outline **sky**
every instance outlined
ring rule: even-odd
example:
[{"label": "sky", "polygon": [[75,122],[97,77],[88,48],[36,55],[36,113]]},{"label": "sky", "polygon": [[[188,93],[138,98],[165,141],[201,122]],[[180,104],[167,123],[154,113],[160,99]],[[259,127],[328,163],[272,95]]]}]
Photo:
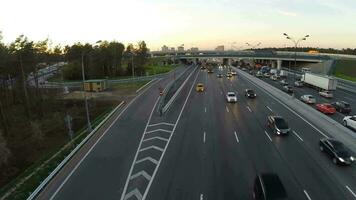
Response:
[{"label": "sky", "polygon": [[309,38],[301,43],[300,46],[307,46],[329,48],[356,48],[356,0],[350,0],[0,0],[0,29],[5,43],[11,43],[18,35],[23,34],[34,41],[43,40],[49,38],[55,44],[67,45],[76,42],[85,42],[94,43],[99,40],[114,40],[125,43],[136,43],[141,40],[145,40],[151,50],[158,50],[164,45],[175,47],[184,44],[185,48],[196,46],[202,49],[212,49],[219,45],[225,45],[225,49],[236,48],[247,48],[246,42],[253,44],[261,43],[261,47],[279,47],[292,46],[292,42],[283,37],[284,32],[297,39],[309,34]]}]

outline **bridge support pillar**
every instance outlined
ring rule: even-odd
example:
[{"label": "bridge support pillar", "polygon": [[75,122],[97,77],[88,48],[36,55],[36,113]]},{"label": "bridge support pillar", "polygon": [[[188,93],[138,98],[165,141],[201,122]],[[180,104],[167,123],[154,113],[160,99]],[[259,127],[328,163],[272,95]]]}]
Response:
[{"label": "bridge support pillar", "polygon": [[271,68],[276,68],[276,63],[277,65],[276,61],[272,60],[271,61]]},{"label": "bridge support pillar", "polygon": [[277,70],[281,70],[282,66],[282,60],[277,60]]}]

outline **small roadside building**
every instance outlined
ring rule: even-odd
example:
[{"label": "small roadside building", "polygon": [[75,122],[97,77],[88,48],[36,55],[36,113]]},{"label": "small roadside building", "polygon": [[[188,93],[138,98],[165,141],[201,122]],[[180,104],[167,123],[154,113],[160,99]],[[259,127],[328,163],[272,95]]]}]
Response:
[{"label": "small roadside building", "polygon": [[84,83],[84,90],[88,92],[98,92],[105,91],[108,87],[108,83],[107,79],[95,79],[91,80],[86,80]]}]

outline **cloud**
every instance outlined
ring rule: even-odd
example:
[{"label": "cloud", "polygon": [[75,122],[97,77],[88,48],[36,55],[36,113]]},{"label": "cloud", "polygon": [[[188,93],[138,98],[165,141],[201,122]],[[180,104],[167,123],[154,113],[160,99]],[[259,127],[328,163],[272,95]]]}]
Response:
[{"label": "cloud", "polygon": [[288,11],[284,11],[280,10],[276,12],[278,12],[278,13],[285,16],[296,17],[297,15],[297,13]]}]

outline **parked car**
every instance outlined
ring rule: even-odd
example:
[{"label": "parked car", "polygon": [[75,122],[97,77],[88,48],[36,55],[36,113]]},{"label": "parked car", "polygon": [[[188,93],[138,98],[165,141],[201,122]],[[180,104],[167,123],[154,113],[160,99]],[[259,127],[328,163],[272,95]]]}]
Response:
[{"label": "parked car", "polygon": [[316,104],[316,109],[325,114],[332,114],[336,113],[336,110],[331,104],[327,103],[322,103],[320,104]]},{"label": "parked car", "polygon": [[283,86],[282,90],[283,88],[283,92],[284,91],[288,93],[293,93],[293,88],[290,86],[287,85]]},{"label": "parked car", "polygon": [[349,127],[355,130],[356,130],[356,115],[352,116],[347,116],[343,118],[343,122],[344,126]]},{"label": "parked car", "polygon": [[282,79],[280,82],[280,84],[282,84],[284,86],[288,85],[288,82],[286,80]]},{"label": "parked car", "polygon": [[313,95],[302,95],[300,99],[302,99],[300,100],[306,103],[311,104],[317,103],[316,102],[316,100]]},{"label": "parked car", "polygon": [[319,95],[326,98],[332,98],[333,96],[333,95],[330,91],[324,90],[326,91],[321,91],[320,90]]},{"label": "parked car", "polygon": [[235,92],[228,92],[226,96],[227,102],[232,103],[236,103],[237,101],[237,97]]},{"label": "parked car", "polygon": [[255,90],[250,89],[246,89],[245,92],[245,96],[249,98],[255,98],[257,96],[255,92],[253,91]]},{"label": "parked car", "polygon": [[351,154],[349,150],[347,149],[343,143],[335,139],[329,138],[321,138],[319,142],[319,147],[321,151],[326,153],[327,154],[331,157],[334,164],[339,164],[350,165],[355,159]]},{"label": "parked car", "polygon": [[350,104],[344,101],[336,101],[338,102],[334,102],[330,104],[333,105],[337,111],[341,113],[348,114],[351,112],[351,108]]},{"label": "parked car", "polygon": [[295,81],[294,84],[296,87],[302,87],[303,86],[303,82],[301,81]]},{"label": "parked car", "polygon": [[283,117],[279,116],[271,115],[267,117],[267,125],[272,129],[275,134],[280,135],[284,135],[289,133],[290,129],[287,122],[285,121]]},{"label": "parked car", "polygon": [[287,193],[278,175],[273,173],[264,173],[256,176],[254,183],[253,192],[253,198],[256,200],[285,200],[289,197],[287,197]]}]

